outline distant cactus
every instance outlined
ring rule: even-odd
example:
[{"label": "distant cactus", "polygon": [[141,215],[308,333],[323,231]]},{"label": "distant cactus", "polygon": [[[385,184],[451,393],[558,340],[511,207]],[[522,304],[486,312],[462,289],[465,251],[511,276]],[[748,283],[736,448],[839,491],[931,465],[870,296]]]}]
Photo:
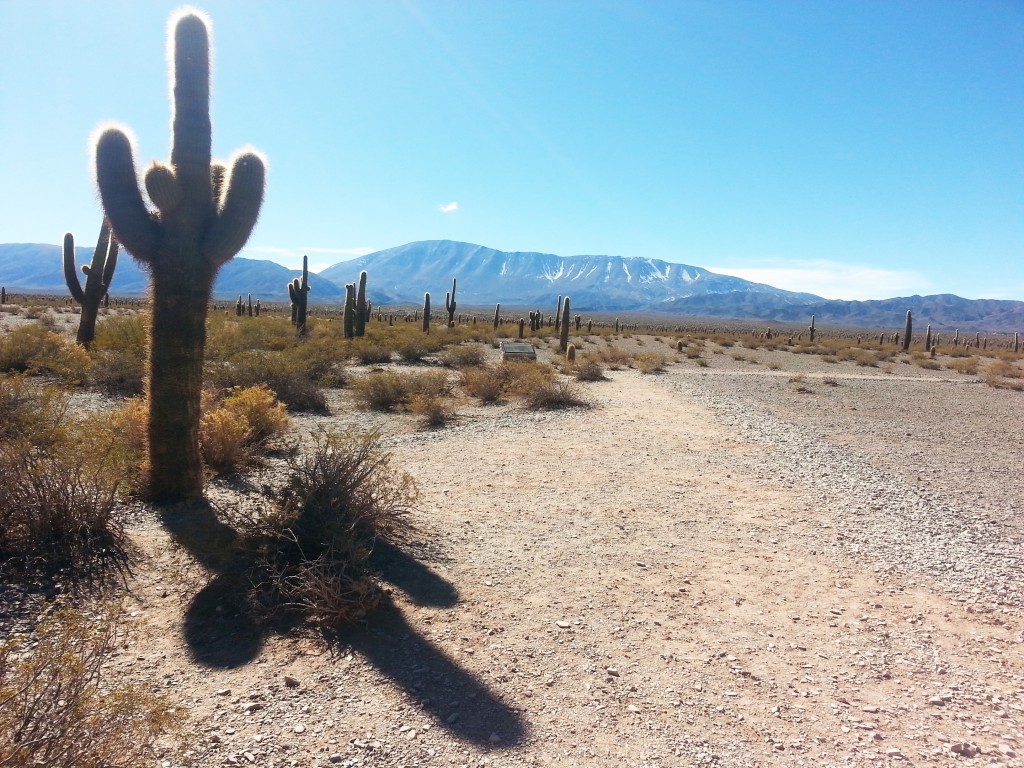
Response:
[{"label": "distant cactus", "polygon": [[260,317],[261,307],[261,303],[259,299],[257,299],[254,309],[254,313],[256,317]]},{"label": "distant cactus", "polygon": [[496,306],[493,319],[493,327],[496,331],[499,327],[500,317],[500,302]]},{"label": "distant cactus", "polygon": [[445,303],[445,307],[448,314],[448,327],[454,327],[455,323],[454,316],[456,308],[456,301],[455,297],[456,287],[456,280],[454,277],[453,280],[452,289],[450,293],[446,293]]},{"label": "distant cactus", "polygon": [[905,324],[902,347],[903,352],[908,351],[911,343],[912,331],[912,318],[911,311],[907,309]]},{"label": "distant cactus", "polygon": [[429,334],[430,328],[430,316],[431,312],[430,303],[430,295],[428,291],[424,295],[423,313],[422,324],[422,331]]},{"label": "distant cactus", "polygon": [[1019,336],[1018,332],[1015,332],[1014,335],[1013,349],[1014,353],[1019,353]]},{"label": "distant cactus", "polygon": [[568,339],[570,327],[569,316],[570,318],[570,300],[569,296],[565,296],[563,301],[560,296],[560,302],[562,305],[562,312],[560,324],[559,347],[561,352],[566,352],[568,348]]},{"label": "distant cactus", "polygon": [[815,324],[815,317],[813,314],[811,317],[811,322],[808,328],[810,340],[812,344],[815,340],[816,331]]},{"label": "distant cactus", "polygon": [[210,45],[206,18],[188,9],[174,19],[174,41],[171,65],[173,108],[171,159],[168,164],[154,163],[145,173],[145,188],[157,211],[148,210],[140,192],[130,138],[118,128],[106,128],[97,138],[95,170],[101,201],[115,237],[136,259],[148,265],[151,276],[150,352],[148,356],[147,496],[154,501],[175,501],[202,497],[203,466],[199,448],[200,403],[206,335],[205,320],[213,283],[218,270],[242,248],[255,226],[263,198],[265,171],[264,160],[253,151],[237,154],[229,167],[211,162],[212,129],[209,114],[210,78]]},{"label": "distant cactus", "polygon": [[954,334],[954,336],[952,344],[953,347],[957,347],[959,344],[959,333],[958,329],[955,329]]},{"label": "distant cactus", "polygon": [[243,314],[243,303],[241,293],[236,302],[235,308],[235,312],[237,317],[241,317]]},{"label": "distant cactus", "polygon": [[366,297],[366,293],[367,275],[366,271],[361,271],[359,278],[358,287],[356,293],[354,307],[354,319],[353,332],[355,337],[361,337],[365,335],[365,328],[368,312]]},{"label": "distant cactus", "polygon": [[925,349],[930,351],[932,348],[932,327],[929,323],[926,330]]},{"label": "distant cactus", "polygon": [[247,313],[248,317],[253,317],[253,311],[254,311],[252,299],[251,294],[247,294]]},{"label": "distant cactus", "polygon": [[518,322],[518,338],[523,340],[525,333],[525,326],[526,322],[524,318],[520,318]]},{"label": "distant cactus", "polygon": [[0,304],[6,304],[7,299],[7,295],[5,287],[0,287]]},{"label": "distant cactus", "polygon": [[354,338],[356,334],[356,289],[355,284],[345,284],[346,296],[343,314],[343,333],[345,338]]},{"label": "distant cactus", "polygon": [[558,295],[557,300],[555,318],[554,323],[556,331],[559,331],[561,326],[562,310],[562,301],[563,297],[560,295]]},{"label": "distant cactus", "polygon": [[308,303],[308,295],[311,289],[308,282],[308,257],[304,254],[301,278],[294,278],[292,282],[288,284],[289,296],[292,303],[292,320],[301,334],[305,334],[306,330]]},{"label": "distant cactus", "polygon": [[117,239],[111,236],[109,222],[105,219],[102,224],[91,264],[82,266],[82,271],[86,276],[85,289],[81,286],[76,270],[74,236],[70,233],[65,234],[63,248],[63,262],[65,279],[72,298],[82,306],[76,341],[87,349],[95,338],[95,327],[99,308],[108,289],[116,267],[118,248]]}]

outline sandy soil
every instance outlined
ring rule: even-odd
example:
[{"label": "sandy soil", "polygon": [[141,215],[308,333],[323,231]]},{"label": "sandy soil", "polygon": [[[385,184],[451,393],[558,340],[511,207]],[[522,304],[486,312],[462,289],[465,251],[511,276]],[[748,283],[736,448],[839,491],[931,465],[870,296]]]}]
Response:
[{"label": "sandy soil", "polygon": [[[465,405],[453,427],[423,432],[404,416],[368,416],[351,408],[345,392],[332,392],[333,423],[383,426],[395,465],[413,474],[423,493],[417,521],[423,543],[409,552],[384,552],[381,571],[390,584],[390,606],[329,649],[313,639],[263,635],[236,616],[213,578],[153,520],[132,529],[142,553],[126,607],[142,626],[111,669],[180,700],[190,712],[200,765],[399,766],[718,766],[939,765],[966,759],[989,765],[1024,765],[1024,646],[1019,565],[1023,394],[992,390],[972,378],[897,364],[890,373],[777,352],[744,352],[758,364],[713,354],[707,369],[681,359],[659,375],[620,370],[586,387],[594,408],[541,414]],[[894,493],[908,496],[937,528],[919,548],[915,526],[888,525]],[[869,486],[874,473],[885,478],[885,497]],[[947,528],[970,546],[946,545]],[[975,515],[987,525],[970,534]],[[168,751],[164,766],[182,764]]]}]

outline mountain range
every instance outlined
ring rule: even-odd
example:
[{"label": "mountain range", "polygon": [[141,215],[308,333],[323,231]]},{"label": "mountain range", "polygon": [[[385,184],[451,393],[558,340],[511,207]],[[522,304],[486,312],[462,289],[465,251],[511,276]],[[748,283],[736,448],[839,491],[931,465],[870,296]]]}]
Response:
[{"label": "mountain range", "polygon": [[[478,245],[449,241],[418,241],[333,265],[310,277],[310,303],[337,304],[344,300],[344,284],[356,281],[362,270],[368,271],[368,294],[373,304],[421,306],[424,292],[430,292],[436,310],[444,310],[443,296],[457,277],[456,299],[460,307],[538,307],[550,312],[558,295],[571,295],[573,312],[645,312],[783,323],[806,323],[813,313],[819,325],[901,328],[905,312],[910,308],[918,324],[929,323],[935,328],[971,331],[1010,332],[1024,329],[1024,301],[971,300],[952,295],[902,297],[868,301],[837,301],[806,293],[788,291],[691,266],[638,257],[585,255],[568,257],[532,252],[504,252]],[[59,246],[43,244],[0,244],[0,283],[10,292],[66,293]],[[221,269],[214,287],[215,299],[228,300],[249,294],[264,301],[287,302],[287,283],[301,274],[273,262],[236,257]],[[114,278],[112,295],[135,296],[144,295],[149,278],[133,259],[122,253]],[[78,264],[89,263],[93,247],[76,247]]]}]

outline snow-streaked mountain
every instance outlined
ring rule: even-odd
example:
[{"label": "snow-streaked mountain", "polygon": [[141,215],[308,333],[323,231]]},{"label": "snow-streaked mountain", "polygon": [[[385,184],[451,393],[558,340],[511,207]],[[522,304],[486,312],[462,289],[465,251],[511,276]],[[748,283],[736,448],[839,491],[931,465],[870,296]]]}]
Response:
[{"label": "snow-streaked mountain", "polygon": [[[434,311],[443,312],[445,292],[450,291],[453,277],[458,279],[456,300],[460,311],[473,307],[535,307],[553,313],[558,295],[571,296],[573,313],[639,311],[805,325],[813,313],[819,325],[902,328],[906,310],[912,310],[916,327],[1006,332],[1024,330],[1024,301],[972,300],[946,295],[866,301],[830,301],[810,294],[787,291],[690,266],[649,259],[612,256],[559,256],[541,253],[503,252],[477,245],[450,241],[422,241],[391,248],[334,265],[311,277],[311,304],[340,304],[344,299],[344,284],[358,281],[360,270],[368,272],[368,296],[373,305],[421,305],[424,292],[431,292]],[[0,283],[10,292],[27,291],[65,295],[60,245],[0,244]],[[249,294],[264,301],[288,302],[287,283],[300,274],[273,262],[236,257],[220,269],[213,294],[221,302]],[[121,253],[111,292],[115,296],[136,296],[145,294],[149,277],[129,255]],[[92,259],[92,245],[76,248],[79,266]]]},{"label": "snow-streaked mountain", "polygon": [[570,295],[574,311],[661,311],[669,308],[673,302],[693,296],[723,296],[752,293],[770,295],[776,305],[802,305],[823,301],[819,296],[787,291],[711,272],[703,268],[644,258],[612,256],[565,256],[528,252],[504,252],[473,244],[449,241],[420,241],[381,251],[335,265],[321,272],[320,276],[340,284],[354,281],[362,269],[369,273],[368,292],[380,303],[420,303],[424,292],[430,292],[436,306],[442,306],[445,293],[450,290],[453,276],[458,279],[456,300],[464,306],[484,306],[498,302],[509,305],[548,307],[558,295]]}]

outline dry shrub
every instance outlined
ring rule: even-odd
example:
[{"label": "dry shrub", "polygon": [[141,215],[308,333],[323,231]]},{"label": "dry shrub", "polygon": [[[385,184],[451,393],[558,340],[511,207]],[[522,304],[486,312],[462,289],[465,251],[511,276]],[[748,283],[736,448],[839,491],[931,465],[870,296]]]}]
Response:
[{"label": "dry shrub", "polygon": [[352,385],[352,391],[357,401],[370,410],[388,411],[409,406],[414,396],[432,396],[438,398],[448,395],[452,391],[446,371],[427,371],[406,373],[390,370],[372,372],[354,381]]},{"label": "dry shrub", "polygon": [[632,356],[624,350],[615,346],[608,346],[598,352],[598,359],[605,364],[612,370],[618,370],[625,366],[629,365]]},{"label": "dry shrub", "polygon": [[71,383],[79,383],[85,380],[91,362],[87,352],[68,338],[37,324],[31,324],[18,327],[0,338],[0,371],[13,372],[28,372],[36,374],[50,374]]},{"label": "dry shrub", "polygon": [[537,381],[535,386],[528,391],[522,393],[526,407],[531,410],[557,410],[575,407],[589,407],[590,403],[580,392],[575,383],[567,380],[559,380],[550,379]]},{"label": "dry shrub", "polygon": [[[253,350],[247,350],[232,356],[229,360],[214,361],[206,366],[206,380],[214,385],[225,388],[265,385],[276,394],[277,398],[291,410],[301,412],[327,413],[326,400],[315,379],[315,374],[328,375],[316,359],[304,358],[297,353]],[[330,385],[336,385],[342,373],[331,367]]]},{"label": "dry shrub", "polygon": [[232,471],[243,465],[251,462],[255,457],[255,449],[265,446],[268,441],[285,431],[289,423],[287,412],[266,386],[259,386],[232,390],[219,400],[213,393],[204,393],[204,411],[200,424],[200,445],[204,461],[208,467],[220,471]]},{"label": "dry shrub", "polygon": [[423,425],[428,428],[441,428],[454,417],[454,413],[442,398],[432,394],[414,394],[410,402],[410,410],[421,417]]},{"label": "dry shrub", "polygon": [[460,368],[464,368],[482,365],[486,359],[486,354],[483,346],[479,344],[473,344],[469,345],[462,345],[451,347],[443,351],[440,356],[441,362],[448,367]]},{"label": "dry shrub", "polygon": [[659,353],[651,352],[645,352],[635,355],[633,362],[633,366],[642,373],[646,374],[650,374],[664,371],[666,362],[665,356]]},{"label": "dry shrub", "polygon": [[4,415],[0,448],[0,562],[11,568],[54,569],[66,567],[81,571],[93,571],[106,563],[124,563],[124,533],[114,514],[122,473],[115,434],[88,421],[78,422],[71,420],[67,396],[51,388],[32,388],[22,377],[0,379],[0,411]]},{"label": "dry shrub", "polygon": [[992,374],[986,374],[984,379],[986,384],[991,387],[998,389],[1005,389],[1015,391],[1024,391],[1024,381],[1014,378],[1007,378]]},{"label": "dry shrub", "polygon": [[588,357],[577,362],[573,368],[571,373],[578,381],[587,382],[601,381],[605,379],[603,366],[595,360]]},{"label": "dry shrub", "polygon": [[253,603],[269,617],[279,617],[283,613],[308,619],[324,628],[335,628],[364,617],[380,600],[381,592],[365,566],[377,539],[399,544],[407,541],[412,529],[408,517],[419,495],[411,476],[397,473],[390,468],[390,455],[381,449],[377,432],[357,436],[323,431],[315,435],[313,451],[291,457],[287,484],[273,495],[274,507],[268,516],[254,523],[246,535],[248,545],[256,553],[250,576]]},{"label": "dry shrub", "polygon": [[495,368],[483,366],[464,368],[460,373],[460,382],[463,389],[467,394],[478,399],[484,404],[493,404],[499,402],[503,395],[506,381]]},{"label": "dry shrub", "polygon": [[386,364],[391,362],[392,353],[388,347],[378,344],[370,342],[356,343],[353,350],[355,356],[361,364],[368,365],[373,365]]},{"label": "dry shrub", "polygon": [[985,373],[989,376],[1011,379],[1024,379],[1024,369],[1007,360],[995,360],[987,366]]},{"label": "dry shrub", "polygon": [[142,392],[147,346],[147,333],[145,319],[141,314],[106,318],[97,326],[95,338],[90,348],[92,359],[88,379],[94,385],[113,395],[135,395]]},{"label": "dry shrub", "polygon": [[163,698],[128,684],[120,684],[103,670],[125,637],[116,620],[120,607],[115,603],[95,617],[70,608],[56,613],[39,626],[32,637],[14,638],[0,645],[0,765],[21,768],[44,766],[48,768],[130,768],[155,762],[154,746],[158,737],[166,733],[180,733],[180,714]]},{"label": "dry shrub", "polygon": [[976,375],[979,369],[980,363],[979,359],[972,356],[954,359],[949,361],[947,365],[948,368],[962,374],[969,375]]}]

